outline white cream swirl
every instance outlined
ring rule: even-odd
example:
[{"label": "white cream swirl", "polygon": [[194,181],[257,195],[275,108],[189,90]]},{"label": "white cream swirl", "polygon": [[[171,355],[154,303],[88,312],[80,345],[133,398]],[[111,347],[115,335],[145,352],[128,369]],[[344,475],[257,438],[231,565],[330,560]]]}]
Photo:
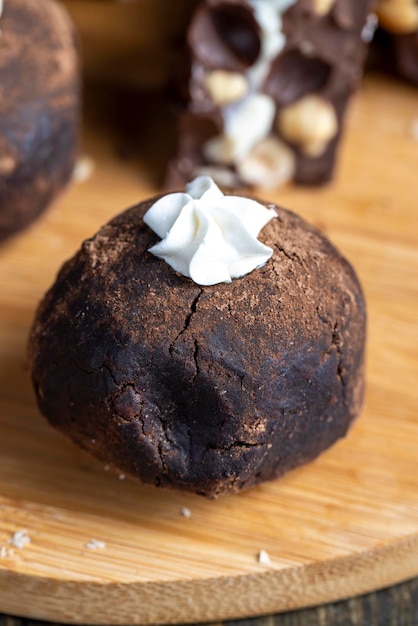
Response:
[{"label": "white cream swirl", "polygon": [[164,196],[155,202],[143,217],[144,221],[162,240],[148,250],[153,254],[165,260],[173,269],[201,285],[211,285],[223,282],[228,283],[264,265],[272,255],[273,250],[256,239],[260,231],[272,218],[278,217],[274,209],[267,209],[255,200],[236,196],[225,196],[209,176],[199,176],[186,186],[186,193],[175,193]]}]

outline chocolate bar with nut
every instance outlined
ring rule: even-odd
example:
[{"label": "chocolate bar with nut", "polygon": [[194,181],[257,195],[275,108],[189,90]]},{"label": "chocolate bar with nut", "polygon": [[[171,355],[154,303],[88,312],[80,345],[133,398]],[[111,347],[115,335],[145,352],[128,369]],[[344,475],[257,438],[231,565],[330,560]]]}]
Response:
[{"label": "chocolate bar with nut", "polygon": [[418,85],[418,4],[417,0],[379,0],[376,8],[376,12],[379,22],[379,27],[390,36],[390,42],[391,52],[394,56],[395,68],[398,74],[407,80]]},{"label": "chocolate bar with nut", "polygon": [[361,76],[367,41],[371,36],[369,18],[372,2],[349,0],[202,0],[190,23],[187,36],[190,55],[190,69],[187,86],[188,102],[179,120],[177,153],[169,167],[167,187],[177,187],[198,174],[209,174],[224,186],[252,186],[273,188],[288,180],[304,184],[322,184],[331,178],[341,135],[347,103]]}]

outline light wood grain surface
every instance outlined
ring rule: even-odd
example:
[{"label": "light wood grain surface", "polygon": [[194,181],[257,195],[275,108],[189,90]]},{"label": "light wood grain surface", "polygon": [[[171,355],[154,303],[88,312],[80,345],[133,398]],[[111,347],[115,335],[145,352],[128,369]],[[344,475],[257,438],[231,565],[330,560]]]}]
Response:
[{"label": "light wood grain surface", "polygon": [[[418,622],[418,579],[414,579],[379,591],[337,602],[295,611],[230,621],[218,621],[207,626],[416,626]],[[57,623],[35,621],[29,618],[12,617],[5,615],[0,615],[0,626],[55,626]]]},{"label": "light wood grain surface", "polygon": [[[105,221],[128,206],[156,192],[169,118],[162,117],[164,109],[131,93],[102,90],[89,100],[82,150],[95,161],[95,170],[89,180],[74,185],[36,225],[0,250],[0,545],[5,547],[0,563],[0,612],[66,622],[114,624],[194,622],[249,616],[323,603],[389,585],[418,574],[418,289],[418,141],[414,132],[418,117],[417,93],[405,86],[369,78],[352,106],[337,182],[325,189],[282,189],[267,198],[298,211],[325,231],[354,264],[363,283],[369,307],[368,386],[365,410],[348,437],[313,463],[285,477],[242,494],[213,501],[156,490],[116,476],[51,429],[37,411],[29,380],[25,352],[28,332],[37,301],[52,281],[60,264]],[[25,528],[32,542],[10,554],[10,537]],[[257,556],[262,548],[269,553],[271,565],[259,564]],[[93,538],[107,544],[93,551],[85,546]],[[154,110],[152,121],[145,123],[145,108]],[[184,506],[192,512],[189,518],[181,514]]]}]

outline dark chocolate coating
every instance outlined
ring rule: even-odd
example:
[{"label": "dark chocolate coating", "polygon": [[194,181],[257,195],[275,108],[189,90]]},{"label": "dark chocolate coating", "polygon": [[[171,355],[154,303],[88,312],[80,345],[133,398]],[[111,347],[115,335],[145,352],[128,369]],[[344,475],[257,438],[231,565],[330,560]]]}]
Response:
[{"label": "dark chocolate coating", "polygon": [[30,224],[43,210],[68,181],[73,169],[76,151],[79,105],[79,73],[75,38],[73,28],[63,7],[49,0],[8,0],[5,4],[1,24],[0,51],[0,242]]},{"label": "dark chocolate coating", "polygon": [[146,483],[186,490],[210,497],[238,490],[275,477],[311,460],[344,435],[361,408],[364,384],[365,305],[360,285],[351,266],[321,233],[291,212],[277,207],[278,216],[263,229],[259,238],[275,250],[267,265],[229,284],[202,287],[173,271],[166,263],[146,251],[158,239],[141,219],[151,200],[122,213],[83,244],[79,252],[62,267],[56,281],[41,303],[31,332],[30,349],[33,382],[41,412],[49,422],[95,456]]},{"label": "dark chocolate coating", "polygon": [[[327,182],[333,175],[347,104],[361,77],[366,48],[361,35],[373,1],[349,2],[345,0],[336,0],[329,14],[321,17],[315,13],[312,0],[298,0],[283,14],[283,30],[287,43],[273,62],[261,92],[269,95],[274,99],[277,111],[307,94],[315,94],[332,103],[336,112],[338,123],[338,133],[328,144],[324,153],[316,157],[306,156],[299,146],[279,135],[280,139],[292,149],[296,158],[295,182],[301,184],[321,184]],[[166,182],[167,189],[182,186],[195,175],[196,168],[212,165],[205,158],[201,148],[208,139],[207,128],[211,119],[215,135],[222,131],[218,107],[212,102],[202,82],[207,70],[220,69],[237,72],[245,71],[256,60],[260,50],[259,32],[250,5],[244,0],[202,0],[190,24],[188,35],[191,71],[189,82],[189,100],[184,114],[179,123],[177,153],[169,167]],[[278,135],[275,124],[271,132]],[[202,116],[206,121],[202,126]]]},{"label": "dark chocolate coating", "polygon": [[417,32],[406,34],[393,36],[396,63],[398,72],[401,77],[418,86],[418,30]]},{"label": "dark chocolate coating", "polygon": [[399,34],[392,33],[379,27],[376,32],[371,46],[370,47],[367,62],[367,67],[372,70],[396,76],[418,86],[418,32]]}]

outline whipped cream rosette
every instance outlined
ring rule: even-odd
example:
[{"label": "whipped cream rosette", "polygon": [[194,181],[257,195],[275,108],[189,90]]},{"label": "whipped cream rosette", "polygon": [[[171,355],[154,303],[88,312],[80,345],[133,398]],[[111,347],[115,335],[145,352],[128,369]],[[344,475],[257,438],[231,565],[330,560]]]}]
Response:
[{"label": "whipped cream rosette", "polygon": [[248,198],[224,195],[212,179],[206,176],[200,176],[186,186],[186,193],[173,193],[162,197],[145,213],[144,222],[163,240],[149,249],[152,254],[165,260],[173,269],[201,285],[210,285],[222,282],[228,283],[234,278],[238,278],[265,264],[272,254],[272,249],[259,241],[257,237],[262,228],[277,215],[274,209],[268,209],[256,201]]}]

